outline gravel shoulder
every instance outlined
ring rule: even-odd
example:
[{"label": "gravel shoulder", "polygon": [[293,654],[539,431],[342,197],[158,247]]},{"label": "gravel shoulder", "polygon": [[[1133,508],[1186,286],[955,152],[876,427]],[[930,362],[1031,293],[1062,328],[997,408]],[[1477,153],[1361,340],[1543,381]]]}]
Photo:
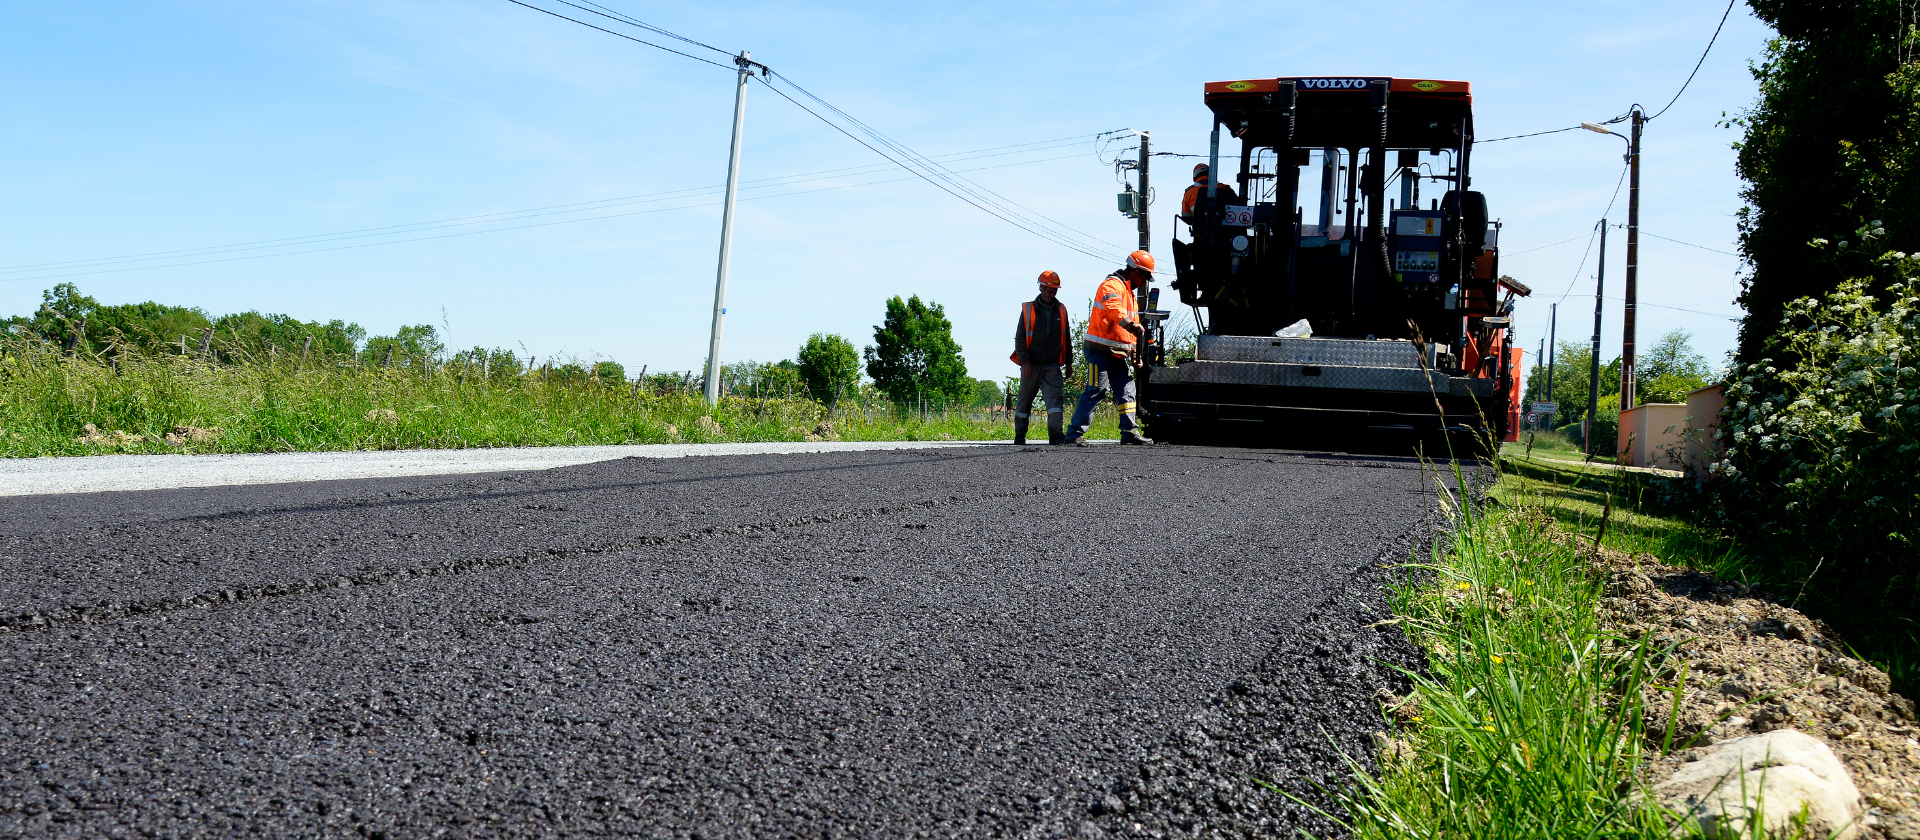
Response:
[{"label": "gravel shoulder", "polygon": [[[974,837],[1289,832],[1312,822],[1244,782],[1248,770],[1299,791],[1344,777],[1334,745],[1362,750],[1386,634],[1370,634],[1382,567],[1421,543],[1429,501],[1416,463],[1240,450],[979,448],[606,462],[545,472],[393,485],[265,487],[244,506],[198,496],[134,504],[123,522],[83,496],[13,499],[0,536],[0,601],[17,621],[0,636],[0,835],[356,836]],[[97,519],[76,523],[64,503]]]},{"label": "gravel shoulder", "polygon": [[50,458],[0,459],[0,496],[154,490],[162,489],[541,470],[633,457],[650,458],[869,451],[974,446],[978,443],[930,441],[850,442],[821,441],[706,444],[668,444],[433,450],[401,450],[193,455],[106,455]]}]

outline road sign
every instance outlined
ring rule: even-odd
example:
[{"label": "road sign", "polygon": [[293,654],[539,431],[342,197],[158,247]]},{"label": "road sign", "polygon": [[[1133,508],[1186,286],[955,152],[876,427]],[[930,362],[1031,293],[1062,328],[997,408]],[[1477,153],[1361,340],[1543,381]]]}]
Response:
[{"label": "road sign", "polygon": [[1539,414],[1535,413],[1528,413],[1526,416],[1526,422],[1530,425],[1537,425],[1539,421]]},{"label": "road sign", "polygon": [[1535,402],[1531,410],[1536,413],[1549,415],[1557,413],[1557,403],[1553,402]]}]

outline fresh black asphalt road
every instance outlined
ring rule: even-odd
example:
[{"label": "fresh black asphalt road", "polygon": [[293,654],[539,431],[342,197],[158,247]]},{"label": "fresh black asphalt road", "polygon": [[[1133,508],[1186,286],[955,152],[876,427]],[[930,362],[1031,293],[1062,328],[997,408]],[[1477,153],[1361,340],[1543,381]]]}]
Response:
[{"label": "fresh black asphalt road", "polygon": [[999,446],[939,450],[619,460],[543,472],[0,498],[0,837],[970,837],[1279,835],[1315,822],[1253,778],[1305,792],[1341,773],[1339,751],[1364,752],[1394,640],[1380,629],[1382,567],[1405,560],[1427,533],[1431,485],[1413,460],[1258,450],[1096,447],[1069,450]]}]

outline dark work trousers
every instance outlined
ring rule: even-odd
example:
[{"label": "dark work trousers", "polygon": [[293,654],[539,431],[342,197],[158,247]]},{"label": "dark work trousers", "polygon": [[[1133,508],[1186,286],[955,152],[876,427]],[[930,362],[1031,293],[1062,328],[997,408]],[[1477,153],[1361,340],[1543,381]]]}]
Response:
[{"label": "dark work trousers", "polygon": [[1030,413],[1035,396],[1040,395],[1047,412],[1046,423],[1050,443],[1061,437],[1063,424],[1063,366],[1058,364],[1034,364],[1032,376],[1023,373],[1015,406],[1016,437],[1023,440],[1029,423]]},{"label": "dark work trousers", "polygon": [[1120,351],[1087,341],[1084,345],[1085,356],[1090,366],[1090,381],[1080,398],[1068,434],[1070,439],[1083,436],[1090,425],[1094,411],[1102,400],[1110,394],[1119,411],[1119,428],[1123,431],[1134,431],[1138,426],[1135,417],[1137,387],[1125,351]]}]

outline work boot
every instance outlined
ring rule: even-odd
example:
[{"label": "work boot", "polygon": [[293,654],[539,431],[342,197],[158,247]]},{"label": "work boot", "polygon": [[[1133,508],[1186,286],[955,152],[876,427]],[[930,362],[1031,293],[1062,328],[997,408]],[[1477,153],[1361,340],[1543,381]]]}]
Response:
[{"label": "work boot", "polygon": [[1121,439],[1120,441],[1122,445],[1132,445],[1149,446],[1155,444],[1152,440],[1131,430],[1126,430],[1121,432]]},{"label": "work boot", "polygon": [[1058,446],[1066,443],[1066,438],[1063,432],[1056,429],[1050,429],[1048,442],[1050,446]]},{"label": "work boot", "polygon": [[1026,443],[1026,435],[1029,423],[1028,419],[1016,418],[1014,422],[1014,445],[1023,447]]},{"label": "work boot", "polygon": [[1064,441],[1064,445],[1068,445],[1080,447],[1085,447],[1090,445],[1084,438],[1084,436],[1076,435]]}]

